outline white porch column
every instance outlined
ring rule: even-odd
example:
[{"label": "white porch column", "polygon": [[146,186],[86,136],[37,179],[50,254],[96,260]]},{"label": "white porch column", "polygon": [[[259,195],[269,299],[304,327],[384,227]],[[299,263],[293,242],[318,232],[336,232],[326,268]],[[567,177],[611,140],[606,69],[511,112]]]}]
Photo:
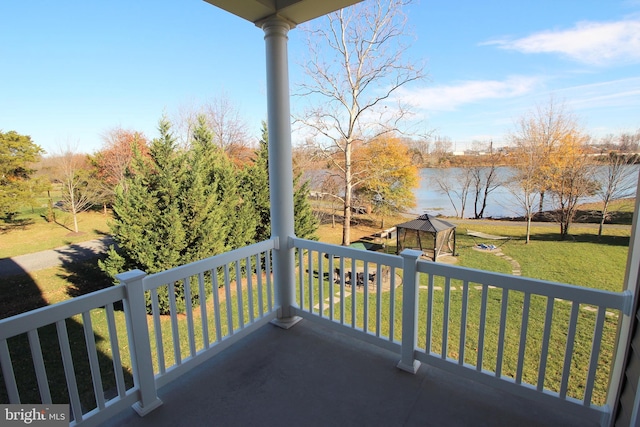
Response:
[{"label": "white porch column", "polygon": [[264,21],[261,26],[265,34],[267,83],[268,125],[269,146],[268,150],[271,211],[271,229],[272,237],[278,238],[279,244],[274,253],[273,267],[276,290],[276,304],[279,308],[277,318],[274,323],[287,329],[300,320],[292,309],[295,304],[295,259],[290,237],[294,237],[294,215],[290,104],[288,66],[287,35],[293,24],[276,15]]}]

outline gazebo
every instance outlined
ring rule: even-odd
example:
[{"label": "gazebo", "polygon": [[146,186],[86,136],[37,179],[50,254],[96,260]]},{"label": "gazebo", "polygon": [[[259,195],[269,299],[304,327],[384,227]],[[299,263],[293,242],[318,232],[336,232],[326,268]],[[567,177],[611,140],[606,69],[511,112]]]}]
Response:
[{"label": "gazebo", "polygon": [[423,251],[424,254],[434,261],[439,257],[445,255],[455,255],[455,225],[445,221],[436,218],[428,214],[424,214],[413,220],[400,224],[396,225],[397,253],[405,249],[414,249]]}]

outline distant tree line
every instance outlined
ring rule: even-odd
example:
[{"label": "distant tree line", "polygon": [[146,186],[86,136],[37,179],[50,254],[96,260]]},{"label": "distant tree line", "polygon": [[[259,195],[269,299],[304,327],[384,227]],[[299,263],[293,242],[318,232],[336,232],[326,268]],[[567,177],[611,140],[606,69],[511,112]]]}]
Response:
[{"label": "distant tree line", "polygon": [[[630,166],[638,162],[638,151],[640,144],[640,130],[634,134],[623,133],[615,137],[610,135],[595,142],[579,128],[577,119],[562,106],[552,100],[546,105],[537,107],[519,119],[515,128],[509,135],[510,145],[496,151],[490,143],[484,145],[476,144],[476,156],[465,156],[456,162],[435,162],[441,165],[455,166],[456,170],[444,168],[435,180],[442,193],[447,195],[458,217],[464,217],[468,199],[473,197],[474,219],[483,218],[489,195],[500,186],[506,187],[516,200],[526,222],[526,241],[529,241],[531,222],[537,216],[546,216],[560,225],[560,239],[566,239],[570,234],[570,228],[575,219],[580,202],[587,196],[596,196],[602,201],[599,232],[601,236],[605,221],[610,217],[609,206],[612,201],[634,196],[633,188],[636,182],[637,169]],[[499,178],[495,170],[501,166],[509,166],[513,176]],[[553,208],[547,212],[542,212],[547,199]]]}]

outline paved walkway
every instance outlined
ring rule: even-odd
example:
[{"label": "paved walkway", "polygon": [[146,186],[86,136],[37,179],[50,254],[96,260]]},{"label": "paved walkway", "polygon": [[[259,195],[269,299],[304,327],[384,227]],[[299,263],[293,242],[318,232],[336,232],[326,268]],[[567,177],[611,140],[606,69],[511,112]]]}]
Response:
[{"label": "paved walkway", "polygon": [[510,263],[512,267],[512,274],[516,276],[521,276],[521,267],[519,263],[514,259],[509,256],[506,255],[498,249],[499,250],[493,254],[504,259]]},{"label": "paved walkway", "polygon": [[114,244],[113,237],[107,236],[103,238],[34,253],[8,258],[0,259],[0,277],[6,277],[28,273],[61,265],[66,262],[87,260],[96,257],[107,250],[110,245]]},{"label": "paved walkway", "polygon": [[499,247],[492,249],[486,249],[476,246],[472,248],[478,251],[487,253],[492,254],[501,258],[510,263],[512,268],[512,274],[516,276],[521,276],[521,266],[518,261],[507,255],[503,253]]}]

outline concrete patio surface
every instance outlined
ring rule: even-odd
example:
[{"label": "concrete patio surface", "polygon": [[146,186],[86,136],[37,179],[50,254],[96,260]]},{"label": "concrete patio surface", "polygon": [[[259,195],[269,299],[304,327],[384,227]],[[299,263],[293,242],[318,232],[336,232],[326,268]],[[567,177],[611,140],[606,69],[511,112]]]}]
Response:
[{"label": "concrete patio surface", "polygon": [[284,330],[269,324],[160,390],[163,405],[142,419],[130,408],[110,420],[103,426],[283,426],[518,426],[589,426],[585,421],[559,412],[541,404],[455,376],[435,368],[422,365],[415,376],[396,368],[398,355],[339,333],[305,319],[290,330]]}]

